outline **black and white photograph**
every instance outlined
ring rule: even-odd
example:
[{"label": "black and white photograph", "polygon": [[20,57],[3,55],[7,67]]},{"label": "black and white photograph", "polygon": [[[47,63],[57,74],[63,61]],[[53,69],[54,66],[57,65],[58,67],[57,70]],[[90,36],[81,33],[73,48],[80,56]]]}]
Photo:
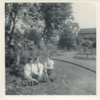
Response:
[{"label": "black and white photograph", "polygon": [[15,2],[5,2],[4,6],[5,14],[5,94],[8,95],[96,95],[96,31],[96,3],[88,3],[62,2],[49,2],[51,3],[43,2]]}]

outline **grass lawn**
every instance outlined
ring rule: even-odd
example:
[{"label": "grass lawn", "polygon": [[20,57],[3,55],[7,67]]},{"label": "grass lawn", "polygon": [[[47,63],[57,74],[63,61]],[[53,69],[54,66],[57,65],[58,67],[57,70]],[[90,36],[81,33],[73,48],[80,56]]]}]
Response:
[{"label": "grass lawn", "polygon": [[44,82],[45,83],[40,83],[39,85],[31,86],[17,86],[13,84],[17,82],[21,83],[21,79],[12,75],[9,74],[9,69],[7,69],[6,76],[6,94],[9,95],[95,95],[96,93],[96,77],[95,73],[90,72],[84,69],[83,69],[71,64],[59,62],[57,61],[55,61],[55,74],[57,77],[55,81],[53,82],[48,83]]},{"label": "grass lawn", "polygon": [[83,66],[92,70],[96,71],[96,55],[89,55],[88,59],[86,55],[81,55],[75,51],[72,52],[64,52],[59,55],[61,56],[56,56],[56,55],[52,57],[52,58],[60,60],[62,60],[70,62]]}]

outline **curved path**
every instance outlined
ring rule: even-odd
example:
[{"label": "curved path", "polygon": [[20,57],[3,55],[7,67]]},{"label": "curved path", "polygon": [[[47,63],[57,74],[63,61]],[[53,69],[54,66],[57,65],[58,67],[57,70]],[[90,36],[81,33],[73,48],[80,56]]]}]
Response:
[{"label": "curved path", "polygon": [[76,67],[80,67],[93,72],[96,73],[96,71],[87,67],[83,66],[80,64],[79,64],[72,62],[64,60],[53,58],[52,59],[54,60],[63,62],[72,64],[78,66]]},{"label": "curved path", "polygon": [[83,69],[85,68],[77,67],[77,65],[75,65],[68,63],[60,61],[56,61],[55,59],[55,65],[56,65],[55,67],[56,71],[54,71],[60,74],[59,76],[62,78],[60,78],[63,82],[64,80],[66,84],[67,82],[67,85],[69,89],[69,90],[68,94],[73,95],[85,95],[90,94],[90,95],[94,94],[95,96],[96,92],[96,74],[93,72],[89,70]]},{"label": "curved path", "polygon": [[[96,73],[96,60],[92,60],[91,58],[93,57],[89,56],[90,59],[86,60],[86,58],[83,57],[85,59],[81,59],[81,58],[80,59],[75,58],[76,56],[80,56],[77,54],[77,52],[63,52],[63,53],[62,52],[60,56],[53,56],[52,58],[54,58],[56,60],[65,62],[73,64],[91,71],[93,72]],[[84,54],[83,56],[85,56]],[[95,58],[95,57],[94,57]],[[90,60],[91,59],[91,60]]]}]

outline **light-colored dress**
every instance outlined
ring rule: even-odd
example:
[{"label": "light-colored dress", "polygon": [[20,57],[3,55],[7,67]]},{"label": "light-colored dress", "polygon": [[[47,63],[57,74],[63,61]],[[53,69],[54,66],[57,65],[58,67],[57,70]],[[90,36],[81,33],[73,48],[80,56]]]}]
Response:
[{"label": "light-colored dress", "polygon": [[24,75],[27,77],[31,77],[33,75],[37,75],[42,76],[44,68],[43,64],[39,63],[38,64],[34,64],[30,65],[31,64],[26,64],[24,68]]},{"label": "light-colored dress", "polygon": [[44,67],[47,69],[54,69],[54,61],[50,59],[48,61],[44,62]]}]

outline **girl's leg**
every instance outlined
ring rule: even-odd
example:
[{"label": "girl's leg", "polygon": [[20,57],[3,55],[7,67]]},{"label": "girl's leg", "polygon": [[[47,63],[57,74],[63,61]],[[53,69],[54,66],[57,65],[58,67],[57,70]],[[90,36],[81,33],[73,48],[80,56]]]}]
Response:
[{"label": "girl's leg", "polygon": [[33,78],[30,76],[25,76],[24,78],[30,81],[32,81],[38,83],[38,81],[34,78]]}]

